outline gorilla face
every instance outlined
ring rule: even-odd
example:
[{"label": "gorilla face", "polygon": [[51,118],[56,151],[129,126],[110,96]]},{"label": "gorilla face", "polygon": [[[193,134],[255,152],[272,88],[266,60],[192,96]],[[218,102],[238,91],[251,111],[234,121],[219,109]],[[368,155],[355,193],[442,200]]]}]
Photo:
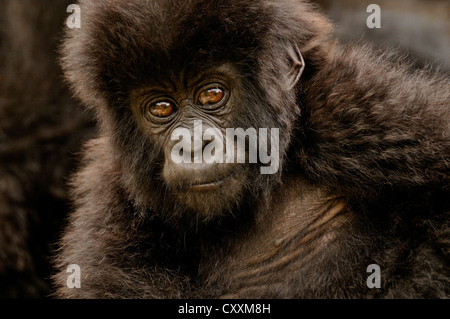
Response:
[{"label": "gorilla face", "polygon": [[281,125],[266,106],[268,102],[260,98],[266,94],[260,93],[257,84],[244,78],[234,64],[229,63],[210,68],[199,67],[171,75],[162,75],[155,79],[148,80],[147,85],[131,92],[131,108],[142,138],[150,144],[152,149],[159,148],[161,165],[158,174],[164,186],[178,204],[196,212],[203,218],[209,219],[229,211],[241,202],[242,198],[258,191],[260,180],[274,179],[268,175],[278,175],[280,165],[279,132]]},{"label": "gorilla face", "polygon": [[[89,42],[85,43],[84,54],[90,57],[86,61],[94,71],[92,87],[98,91],[101,100],[91,101],[101,120],[103,132],[111,139],[124,172],[124,179],[130,193],[139,204],[170,215],[186,210],[193,211],[201,219],[207,220],[225,214],[240,205],[244,197],[248,201],[278,181],[287,147],[290,141],[291,127],[299,111],[295,103],[294,89],[303,71],[305,63],[295,42],[277,40],[273,43],[266,43],[270,20],[243,32],[238,29],[243,20],[251,21],[255,9],[248,1],[241,4],[240,20],[231,21],[220,19],[221,14],[212,9],[211,14],[195,20],[184,11],[195,10],[189,6],[201,5],[202,11],[213,2],[190,4],[175,19],[163,10],[157,10],[151,6],[168,6],[168,2],[155,1],[150,5],[141,1],[111,3],[101,1],[81,3],[91,15],[84,15],[84,32],[87,28],[91,35],[102,40],[94,46]],[[75,61],[67,54],[65,68],[69,78],[79,76]],[[141,4],[146,15],[136,14],[136,8]],[[71,50],[71,42],[67,40],[65,51]],[[270,52],[275,49],[280,51],[276,56]],[[259,16],[267,15],[262,8]],[[106,25],[103,21],[111,21],[111,25]],[[230,19],[238,18],[230,13]],[[163,21],[163,26],[154,21]],[[91,97],[84,95],[85,101]],[[72,33],[75,38],[81,35]]]},{"label": "gorilla face", "polygon": [[203,216],[219,214],[239,201],[247,186],[247,180],[256,173],[244,162],[250,150],[246,147],[237,152],[237,142],[231,151],[226,149],[226,129],[236,126],[236,118],[238,114],[247,112],[240,96],[240,84],[234,68],[221,66],[204,72],[200,71],[192,74],[185,73],[166,79],[160,78],[149,85],[132,92],[131,107],[143,139],[147,139],[151,145],[158,145],[161,149],[161,165],[159,174],[166,188],[179,204],[196,211]]}]

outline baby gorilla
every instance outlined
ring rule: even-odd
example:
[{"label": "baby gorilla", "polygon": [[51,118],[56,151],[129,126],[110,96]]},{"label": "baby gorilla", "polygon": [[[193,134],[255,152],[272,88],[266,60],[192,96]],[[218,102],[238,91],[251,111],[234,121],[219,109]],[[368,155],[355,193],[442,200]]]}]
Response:
[{"label": "baby gorilla", "polygon": [[[277,298],[446,297],[449,293],[448,262],[449,240],[449,79],[423,71],[413,72],[391,54],[380,54],[364,47],[342,47],[333,39],[329,22],[305,0],[198,0],[194,1],[156,0],[113,1],[85,0],[81,1],[82,28],[68,31],[63,49],[62,68],[76,95],[95,113],[101,129],[100,136],[86,146],[84,166],[72,180],[75,209],[69,220],[55,264],[60,271],[55,277],[58,298]],[[69,264],[81,266],[81,289],[70,289],[66,284]],[[377,264],[382,272],[378,290],[367,287],[368,265]]]}]

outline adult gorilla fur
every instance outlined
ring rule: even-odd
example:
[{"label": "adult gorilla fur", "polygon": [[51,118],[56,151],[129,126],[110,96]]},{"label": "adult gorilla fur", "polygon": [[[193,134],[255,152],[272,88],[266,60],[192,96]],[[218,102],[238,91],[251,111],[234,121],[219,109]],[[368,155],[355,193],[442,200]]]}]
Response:
[{"label": "adult gorilla fur", "polygon": [[67,177],[74,168],[76,153],[80,148],[81,140],[91,135],[91,125],[76,103],[71,99],[68,89],[62,85],[63,77],[57,63],[57,44],[60,37],[67,6],[71,1],[57,0],[36,1],[30,0],[1,0],[0,5],[0,221],[0,298],[35,298],[47,296],[50,290],[50,245],[56,241],[69,207]]},{"label": "adult gorilla fur", "polygon": [[[168,1],[86,1],[80,1],[83,13],[82,28],[68,32],[63,50],[63,69],[75,93],[89,109],[94,110],[102,132],[99,138],[90,142],[85,152],[84,167],[71,181],[76,209],[70,218],[56,261],[59,272],[55,277],[59,297],[159,298],[196,297],[278,298],[449,297],[449,202],[450,102],[449,79],[426,71],[412,71],[407,63],[392,54],[376,52],[367,47],[342,46],[336,42],[326,19],[304,0]],[[171,73],[178,74],[186,64],[202,70],[212,64],[231,64],[237,71],[245,93],[239,96],[245,111],[235,116],[235,127],[280,127],[280,173],[273,176],[251,176],[243,193],[221,213],[205,218],[192,209],[183,207],[161,178],[162,150],[160,146],[150,144],[137,125],[129,106],[130,91],[148,81]],[[305,72],[293,91],[285,85],[288,69],[287,49],[297,44],[306,62]],[[68,264],[79,264],[82,271],[81,289],[66,288]],[[370,263],[381,266],[381,289],[369,289],[366,283]]]}]

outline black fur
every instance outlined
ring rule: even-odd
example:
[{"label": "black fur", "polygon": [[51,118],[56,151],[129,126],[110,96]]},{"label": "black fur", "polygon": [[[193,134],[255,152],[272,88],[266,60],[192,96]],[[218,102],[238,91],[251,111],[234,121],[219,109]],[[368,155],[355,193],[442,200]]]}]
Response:
[{"label": "black fur", "polygon": [[71,98],[67,88],[62,85],[63,77],[57,63],[57,40],[60,36],[67,5],[71,1],[53,0],[43,1],[21,0],[1,0],[0,5],[0,198],[0,298],[34,298],[48,296],[50,289],[49,277],[51,268],[49,259],[51,244],[57,240],[65,216],[69,209],[67,177],[74,168],[76,161],[75,153],[80,149],[82,139],[92,136],[88,120],[79,107]]},{"label": "black fur", "polygon": [[[63,49],[63,69],[77,96],[95,112],[101,128],[101,136],[86,147],[83,169],[71,180],[76,209],[70,218],[56,262],[59,272],[55,277],[59,297],[114,298],[238,297],[253,298],[329,297],[342,298],[377,297],[448,297],[450,289],[448,255],[450,241],[448,224],[449,166],[450,80],[425,71],[414,72],[397,57],[354,46],[342,47],[333,40],[329,23],[306,2],[297,0],[169,1],[84,1],[80,2],[83,10],[82,29],[68,32]],[[232,120],[235,127],[280,127],[280,151],[282,170],[277,176],[242,175],[247,179],[245,191],[230,202],[226,211],[206,220],[199,218],[195,209],[186,209],[161,178],[162,148],[144,135],[130,109],[130,95],[133,89],[188,69],[200,72],[211,65],[233,65],[241,87],[242,110]],[[288,69],[287,48],[295,43],[306,60],[306,70],[295,91],[285,86]],[[68,289],[66,268],[69,264],[79,264],[82,270],[82,289]],[[382,272],[382,289],[371,289],[366,286],[367,265],[379,264]]]}]

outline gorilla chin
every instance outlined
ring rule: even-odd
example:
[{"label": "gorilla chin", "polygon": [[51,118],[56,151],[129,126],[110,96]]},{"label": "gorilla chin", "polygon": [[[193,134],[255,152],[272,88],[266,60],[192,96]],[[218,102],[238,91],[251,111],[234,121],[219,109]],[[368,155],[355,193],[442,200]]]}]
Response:
[{"label": "gorilla chin", "polygon": [[[210,221],[219,217],[227,216],[241,201],[246,189],[246,181],[250,172],[245,166],[230,164],[184,164],[170,165],[165,166],[163,175],[168,187],[175,195],[179,204],[191,211],[195,212],[198,218],[205,223]],[[187,165],[191,166],[189,169],[190,175],[184,175],[179,172]],[[200,168],[206,165],[215,167],[210,167],[204,170]],[[178,178],[171,178],[176,170]],[[192,167],[198,167],[194,170]]]}]

